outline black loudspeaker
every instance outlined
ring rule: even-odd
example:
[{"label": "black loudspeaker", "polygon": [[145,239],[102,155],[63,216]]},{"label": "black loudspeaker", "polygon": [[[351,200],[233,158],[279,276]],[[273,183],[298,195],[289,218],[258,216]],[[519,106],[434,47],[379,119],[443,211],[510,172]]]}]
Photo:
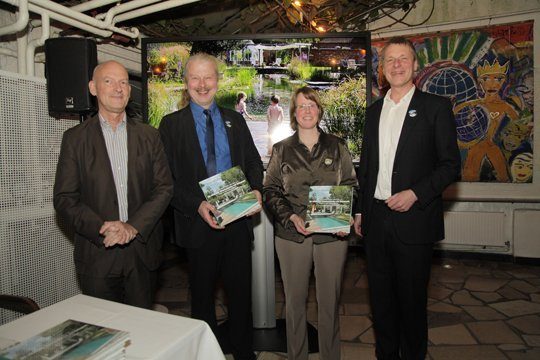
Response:
[{"label": "black loudspeaker", "polygon": [[48,103],[50,113],[77,113],[82,114],[91,111],[94,107],[91,95],[88,88],[88,84],[92,77],[93,70],[97,64],[97,50],[95,41],[83,38],[55,38],[46,40],[45,45],[45,53],[46,57],[45,68],[47,81]]}]

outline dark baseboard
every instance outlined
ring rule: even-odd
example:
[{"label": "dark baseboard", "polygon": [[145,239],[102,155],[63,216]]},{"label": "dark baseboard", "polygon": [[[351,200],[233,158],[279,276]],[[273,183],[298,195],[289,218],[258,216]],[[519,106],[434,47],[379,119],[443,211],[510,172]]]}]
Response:
[{"label": "dark baseboard", "polygon": [[[486,253],[482,252],[474,252],[449,250],[434,249],[434,261],[441,259],[460,259],[475,260],[492,261],[503,262],[534,266],[540,266],[540,258],[516,257],[512,255],[508,254]],[[358,256],[365,257],[365,254],[363,246],[349,246],[349,255],[353,254]]]},{"label": "dark baseboard", "polygon": [[536,258],[520,257],[516,257],[515,256],[514,261],[516,264],[527,265],[536,266],[540,266],[540,258]]},{"label": "dark baseboard", "polygon": [[481,260],[486,261],[508,262],[511,263],[514,261],[514,257],[512,255],[506,254],[486,253],[472,252],[449,250],[445,250],[436,249],[434,252],[434,258],[438,258],[445,259],[443,258],[454,259]]}]

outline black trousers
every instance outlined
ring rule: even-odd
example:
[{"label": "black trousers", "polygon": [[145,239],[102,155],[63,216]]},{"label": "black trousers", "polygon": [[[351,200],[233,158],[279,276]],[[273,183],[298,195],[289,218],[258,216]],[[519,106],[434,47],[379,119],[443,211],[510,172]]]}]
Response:
[{"label": "black trousers", "polygon": [[252,271],[251,260],[252,244],[247,225],[241,220],[228,225],[222,230],[214,230],[209,228],[204,243],[200,248],[188,249],[188,254],[190,267],[191,317],[206,321],[216,335],[217,325],[214,296],[216,283],[218,278],[222,279],[228,301],[228,335],[234,359],[253,359],[253,328],[251,294]]},{"label": "black trousers", "polygon": [[116,252],[116,254],[111,272],[105,277],[96,277],[91,274],[78,274],[79,284],[83,294],[108,300],[148,309],[152,307],[157,284],[157,271],[150,271],[140,259],[136,252],[135,248],[132,246]]},{"label": "black trousers", "polygon": [[376,341],[376,355],[378,359],[407,359],[424,360],[426,356],[428,332],[427,323],[427,290],[430,274],[433,244],[411,244],[405,239],[400,238],[392,221],[390,209],[382,202],[376,201],[373,207],[372,216],[369,232],[366,236],[365,241],[370,298]]}]

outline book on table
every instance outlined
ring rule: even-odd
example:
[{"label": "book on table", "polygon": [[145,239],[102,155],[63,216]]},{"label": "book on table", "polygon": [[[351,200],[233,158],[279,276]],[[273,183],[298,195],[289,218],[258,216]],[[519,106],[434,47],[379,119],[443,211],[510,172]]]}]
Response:
[{"label": "book on table", "polygon": [[219,225],[224,226],[254,211],[259,210],[261,206],[243,172],[239,166],[235,166],[223,172],[217,174],[199,182],[199,184],[205,196],[206,200],[210,203],[219,211],[219,215],[215,216],[216,220]]},{"label": "book on table", "polygon": [[100,360],[111,359],[125,359],[125,349],[130,344],[129,333],[127,332],[87,323],[74,320],[67,320],[59,324],[46,330],[30,338],[20,342],[0,351],[0,359],[67,359],[71,360],[80,359]]},{"label": "book on table", "polygon": [[340,185],[332,186],[311,186],[309,190],[309,200],[305,222],[305,226],[308,231],[316,233],[338,233],[336,232],[350,233],[353,192],[352,186]]}]

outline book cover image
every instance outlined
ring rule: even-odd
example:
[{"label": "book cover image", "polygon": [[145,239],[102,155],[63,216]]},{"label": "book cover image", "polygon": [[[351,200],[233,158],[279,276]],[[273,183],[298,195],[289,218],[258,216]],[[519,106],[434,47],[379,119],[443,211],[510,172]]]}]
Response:
[{"label": "book cover image", "polygon": [[215,206],[221,214],[215,218],[219,225],[224,226],[240,218],[253,211],[260,209],[260,205],[247,180],[242,170],[237,166],[199,182],[199,184],[208,202]]},{"label": "book cover image", "polygon": [[60,324],[46,330],[28,339],[10,347],[0,352],[0,359],[96,359],[106,358],[111,359],[107,354],[112,350],[119,355],[115,358],[121,358],[125,348],[129,343],[129,334],[126,332],[86,323],[73,320],[66,320]]},{"label": "book cover image", "polygon": [[353,190],[351,186],[338,185],[340,186],[311,186],[309,193],[309,201],[307,211],[305,228],[309,231],[317,233],[335,233],[339,232],[350,233],[350,222],[352,207]]}]

